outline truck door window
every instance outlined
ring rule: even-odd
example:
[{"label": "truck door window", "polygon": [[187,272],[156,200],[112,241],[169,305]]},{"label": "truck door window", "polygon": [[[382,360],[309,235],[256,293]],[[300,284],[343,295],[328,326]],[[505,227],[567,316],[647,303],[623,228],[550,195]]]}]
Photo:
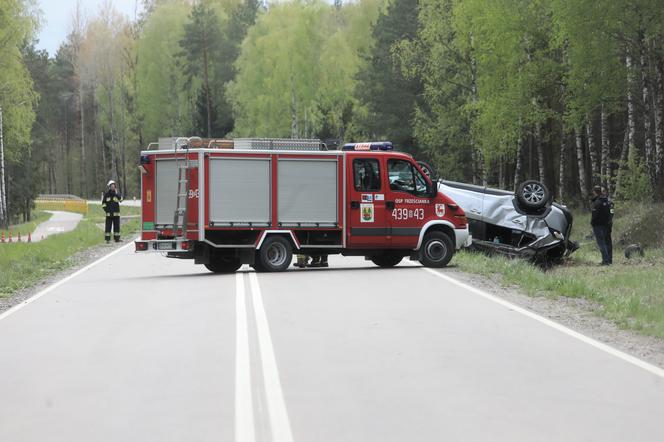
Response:
[{"label": "truck door window", "polygon": [[420,196],[426,196],[428,192],[428,185],[426,180],[422,174],[409,162],[404,160],[388,160],[388,176],[391,190],[408,192],[409,193]]},{"label": "truck door window", "polygon": [[354,176],[355,191],[379,191],[381,187],[379,163],[377,159],[357,159],[353,160]]}]

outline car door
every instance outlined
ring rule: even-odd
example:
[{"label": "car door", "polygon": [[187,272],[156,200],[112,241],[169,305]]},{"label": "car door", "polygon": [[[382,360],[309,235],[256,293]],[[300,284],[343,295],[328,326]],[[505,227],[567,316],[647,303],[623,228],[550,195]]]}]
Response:
[{"label": "car door", "polygon": [[396,248],[413,248],[417,247],[420,232],[425,220],[433,216],[433,205],[428,195],[429,190],[431,185],[420,171],[415,167],[414,163],[406,159],[396,158],[388,158],[386,163],[387,173],[386,205],[389,212],[387,216],[391,229],[391,247]]},{"label": "car door", "polygon": [[352,248],[385,248],[389,246],[389,224],[386,218],[386,210],[384,188],[384,160],[378,155],[374,156],[362,155],[348,155],[348,173],[349,181],[347,186],[348,192],[348,228],[347,247]]}]

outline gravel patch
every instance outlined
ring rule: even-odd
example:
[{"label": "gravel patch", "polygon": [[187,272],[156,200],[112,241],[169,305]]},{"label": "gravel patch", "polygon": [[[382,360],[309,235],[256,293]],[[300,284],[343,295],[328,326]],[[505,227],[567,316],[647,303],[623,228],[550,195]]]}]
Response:
[{"label": "gravel patch", "polygon": [[600,305],[584,299],[559,297],[560,298],[532,297],[521,293],[517,287],[506,287],[501,285],[497,278],[493,279],[478,275],[466,273],[451,267],[446,269],[445,273],[465,283],[531,311],[585,335],[664,369],[664,340],[656,337],[642,335],[630,330],[621,329],[609,320],[598,316],[597,311],[603,309]]}]

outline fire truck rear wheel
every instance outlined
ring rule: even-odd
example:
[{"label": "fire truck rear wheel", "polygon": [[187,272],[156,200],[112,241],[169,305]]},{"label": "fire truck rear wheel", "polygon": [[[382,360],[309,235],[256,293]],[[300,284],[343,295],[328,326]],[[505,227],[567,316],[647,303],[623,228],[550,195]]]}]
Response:
[{"label": "fire truck rear wheel", "polygon": [[424,266],[436,268],[445,267],[451,259],[454,253],[454,243],[448,234],[437,231],[429,233],[425,236],[420,249],[420,261]]},{"label": "fire truck rear wheel", "polygon": [[376,265],[380,267],[387,268],[392,267],[398,265],[402,261],[403,257],[402,255],[397,255],[387,254],[385,255],[377,255],[370,258],[372,262]]},{"label": "fire truck rear wheel", "polygon": [[290,266],[292,259],[292,250],[291,243],[286,239],[280,236],[271,236],[266,239],[259,251],[256,258],[258,262],[255,268],[258,271],[276,272],[285,270]]},{"label": "fire truck rear wheel", "polygon": [[232,257],[217,257],[212,259],[211,259],[209,263],[204,265],[207,269],[215,273],[233,273],[237,271],[242,265],[239,259]]}]

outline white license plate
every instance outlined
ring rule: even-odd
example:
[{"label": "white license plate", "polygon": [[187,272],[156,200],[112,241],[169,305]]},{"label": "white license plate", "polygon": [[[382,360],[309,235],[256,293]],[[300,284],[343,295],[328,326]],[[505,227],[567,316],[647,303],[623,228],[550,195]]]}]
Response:
[{"label": "white license plate", "polygon": [[175,244],[171,242],[160,242],[158,243],[157,244],[157,250],[174,250],[175,248]]}]

